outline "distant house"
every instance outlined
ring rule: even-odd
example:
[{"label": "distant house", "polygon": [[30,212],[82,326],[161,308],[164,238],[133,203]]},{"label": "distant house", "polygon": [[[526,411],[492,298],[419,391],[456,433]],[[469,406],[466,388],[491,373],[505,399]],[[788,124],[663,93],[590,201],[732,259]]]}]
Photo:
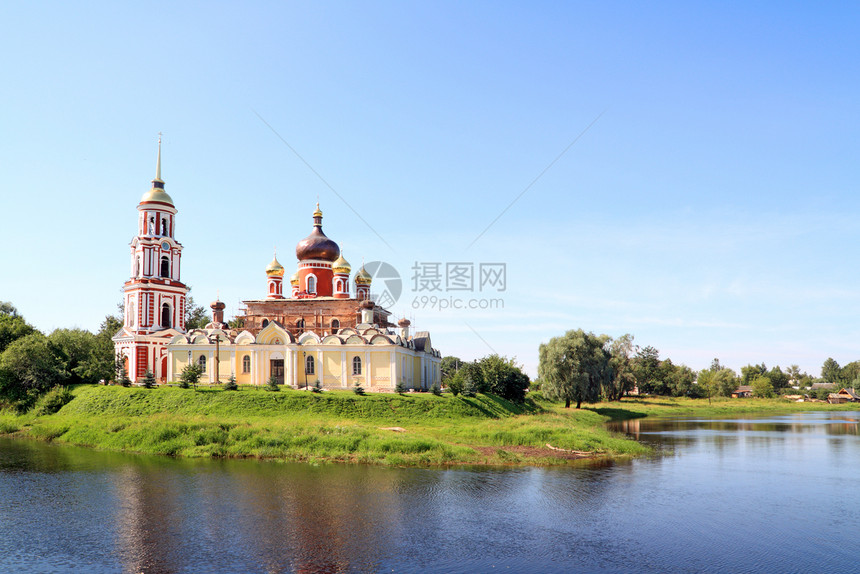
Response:
[{"label": "distant house", "polygon": [[731,393],[731,398],[747,398],[752,396],[752,386],[743,385]]},{"label": "distant house", "polygon": [[839,404],[849,402],[860,402],[860,395],[853,389],[842,388],[838,393],[830,393],[828,396],[828,402],[832,404]]},{"label": "distant house", "polygon": [[837,384],[833,383],[813,383],[810,388],[810,390],[825,389],[835,389]]}]

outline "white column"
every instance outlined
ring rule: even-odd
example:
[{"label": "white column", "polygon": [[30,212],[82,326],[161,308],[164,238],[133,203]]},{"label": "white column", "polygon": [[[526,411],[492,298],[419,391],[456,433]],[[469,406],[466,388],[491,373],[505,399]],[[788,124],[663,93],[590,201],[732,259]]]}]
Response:
[{"label": "white column", "polygon": [[347,363],[347,355],[345,350],[342,351],[341,364],[341,388],[348,388]]}]

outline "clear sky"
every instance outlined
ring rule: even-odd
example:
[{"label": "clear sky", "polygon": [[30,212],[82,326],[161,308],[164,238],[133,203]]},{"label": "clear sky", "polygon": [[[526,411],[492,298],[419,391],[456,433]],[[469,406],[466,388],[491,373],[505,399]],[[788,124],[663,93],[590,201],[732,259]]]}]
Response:
[{"label": "clear sky", "polygon": [[[795,364],[815,375],[829,355],[841,364],[860,359],[860,302],[857,240],[860,109],[860,5],[854,2],[629,2],[372,2],[4,3],[0,72],[0,210],[0,299],[13,302],[25,318],[43,331],[74,326],[95,330],[105,315],[114,312],[130,270],[128,244],[137,229],[136,205],[154,177],[157,134],[163,132],[163,180],[178,209],[177,238],[184,246],[182,274],[198,304],[221,296],[232,316],[241,300],[265,296],[265,268],[277,246],[280,260],[292,273],[295,244],[309,233],[317,199],[325,213],[324,228],[356,270],[362,260],[390,262],[403,278],[403,294],[391,310],[430,332],[435,347],[468,360],[494,352],[514,357],[536,375],[538,345],[572,328],[634,338],[697,370],[716,357],[735,370],[748,363]],[[506,290],[445,291],[446,266],[505,263]],[[495,309],[438,310],[421,296],[501,301]],[[443,291],[415,290],[414,264],[440,264]]]}]

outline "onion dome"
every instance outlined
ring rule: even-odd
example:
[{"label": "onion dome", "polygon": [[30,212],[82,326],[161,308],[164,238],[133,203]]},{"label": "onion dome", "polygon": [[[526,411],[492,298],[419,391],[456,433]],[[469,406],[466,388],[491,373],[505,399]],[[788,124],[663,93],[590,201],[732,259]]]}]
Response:
[{"label": "onion dome", "polygon": [[332,262],[336,260],[340,254],[339,246],[332,240],[326,236],[322,230],[322,213],[317,203],[317,208],[313,215],[314,223],[314,227],[310,235],[298,243],[296,249],[296,256],[299,261],[314,260],[320,260]]},{"label": "onion dome", "polygon": [[210,304],[211,309],[213,309],[213,311],[222,311],[226,308],[226,304],[220,301],[221,300],[216,300]]},{"label": "onion dome", "polygon": [[356,274],[355,277],[355,283],[362,285],[370,285],[372,281],[372,278],[369,273],[365,269],[363,264],[362,266]]},{"label": "onion dome", "polygon": [[290,281],[291,285],[299,285],[300,279],[298,271],[291,276]]},{"label": "onion dome", "polygon": [[284,274],[284,269],[278,261],[276,255],[266,268],[266,272],[267,276],[274,277],[272,276],[282,277]]},{"label": "onion dome", "polygon": [[403,328],[407,327],[411,325],[411,322],[407,319],[403,318],[398,321],[398,326],[399,326]]},{"label": "onion dome", "polygon": [[164,190],[164,182],[161,178],[161,137],[159,137],[157,158],[156,175],[152,182],[152,188],[142,196],[140,203],[156,202],[163,203],[174,206],[173,200]]},{"label": "onion dome", "polygon": [[360,309],[374,309],[376,305],[375,304],[372,300],[366,299],[368,300],[364,300],[359,304]]},{"label": "onion dome", "polygon": [[332,271],[335,273],[342,273],[349,274],[351,271],[351,266],[343,256],[342,254],[332,263]]}]

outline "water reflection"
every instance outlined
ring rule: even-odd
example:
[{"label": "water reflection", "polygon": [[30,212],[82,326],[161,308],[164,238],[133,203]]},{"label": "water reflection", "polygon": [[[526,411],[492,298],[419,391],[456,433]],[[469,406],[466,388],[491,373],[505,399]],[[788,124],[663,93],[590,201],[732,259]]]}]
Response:
[{"label": "water reflection", "polygon": [[185,460],[106,453],[0,438],[0,522],[5,528],[0,541],[0,572],[114,572],[141,573],[204,572],[469,572],[498,570],[552,572],[848,571],[854,568],[853,545],[860,518],[844,494],[853,490],[860,454],[857,430],[860,414],[842,412],[722,419],[632,420],[616,427],[670,451],[670,455],[573,467],[505,469],[400,469],[338,465],[319,466],[238,461]]}]

